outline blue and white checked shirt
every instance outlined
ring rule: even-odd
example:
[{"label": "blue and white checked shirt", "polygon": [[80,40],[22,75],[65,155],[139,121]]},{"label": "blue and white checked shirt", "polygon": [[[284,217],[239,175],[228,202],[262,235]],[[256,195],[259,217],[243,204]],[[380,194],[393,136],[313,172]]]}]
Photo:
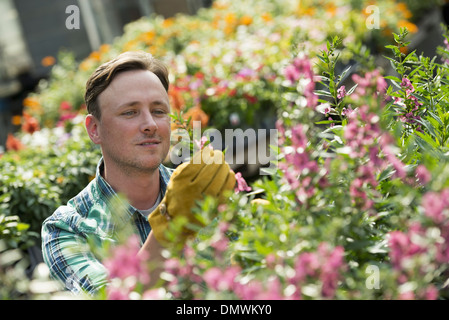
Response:
[{"label": "blue and white checked shirt", "polygon": [[[53,214],[44,221],[42,229],[42,247],[43,257],[53,277],[61,281],[67,289],[75,293],[85,292],[92,294],[107,283],[107,272],[105,268],[92,251],[89,243],[101,247],[107,242],[115,242],[114,235],[122,228],[132,226],[135,233],[140,236],[141,244],[145,242],[151,230],[151,226],[145,217],[136,209],[122,199],[102,177],[100,173],[103,166],[103,159],[101,159],[97,167],[96,176],[78,195],[68,201],[67,205],[59,207]],[[159,166],[161,195],[165,195],[166,188],[173,170],[161,165]]]}]

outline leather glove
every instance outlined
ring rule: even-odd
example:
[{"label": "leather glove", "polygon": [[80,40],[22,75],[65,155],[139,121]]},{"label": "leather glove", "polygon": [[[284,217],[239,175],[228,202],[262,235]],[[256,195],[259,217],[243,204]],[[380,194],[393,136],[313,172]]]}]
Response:
[{"label": "leather glove", "polygon": [[[184,163],[177,167],[173,173],[167,186],[165,195],[158,207],[149,215],[148,220],[152,228],[154,235],[159,243],[167,247],[174,245],[165,237],[165,232],[169,226],[169,221],[178,217],[183,217],[187,218],[187,222],[196,224],[200,226],[205,226],[193,216],[192,210],[196,200],[201,200],[206,195],[217,197],[222,204],[225,200],[223,194],[225,190],[233,190],[236,182],[235,175],[224,159],[224,155],[221,151],[205,148],[199,152],[188,162]],[[178,236],[176,243],[184,243],[188,237],[195,236],[196,232],[183,226],[182,232]]]}]

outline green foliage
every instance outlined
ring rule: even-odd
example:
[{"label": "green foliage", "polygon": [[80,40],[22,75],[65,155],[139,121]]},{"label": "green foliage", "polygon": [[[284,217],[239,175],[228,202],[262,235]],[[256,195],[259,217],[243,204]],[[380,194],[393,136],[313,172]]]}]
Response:
[{"label": "green foliage", "polygon": [[100,156],[100,150],[93,145],[86,134],[82,131],[75,130],[70,134],[60,136],[54,131],[47,131],[34,133],[35,144],[40,139],[46,139],[48,145],[40,147],[28,148],[19,152],[9,152],[0,159],[0,213],[5,216],[19,216],[20,220],[30,226],[30,231],[40,233],[41,226],[44,219],[53,213],[57,207],[65,203],[85,187],[94,176],[96,165]]}]

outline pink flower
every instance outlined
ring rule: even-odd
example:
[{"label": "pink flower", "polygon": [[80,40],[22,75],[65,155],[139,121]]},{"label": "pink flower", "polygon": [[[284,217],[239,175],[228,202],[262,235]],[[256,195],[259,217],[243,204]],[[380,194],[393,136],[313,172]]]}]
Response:
[{"label": "pink flower", "polygon": [[145,291],[142,296],[142,299],[145,300],[159,300],[163,299],[163,295],[161,290],[157,289],[152,289]]},{"label": "pink flower", "polygon": [[411,82],[408,78],[404,77],[402,80],[401,85],[400,83],[401,87],[402,87],[406,89],[406,91],[408,94],[414,92],[414,88]]},{"label": "pink flower", "polygon": [[431,175],[430,173],[424,165],[420,165],[416,168],[415,175],[420,183],[423,185],[427,184],[431,179]]},{"label": "pink flower", "polygon": [[110,300],[129,300],[129,295],[130,291],[126,289],[120,287],[108,286],[107,289],[107,299]]},{"label": "pink flower", "polygon": [[347,93],[345,89],[345,86],[341,86],[337,91],[337,98],[339,99],[343,99],[346,95]]},{"label": "pink flower", "polygon": [[318,257],[315,253],[311,252],[307,252],[300,254],[297,258],[295,262],[294,269],[296,273],[292,280],[301,282],[308,276],[312,276],[316,273],[320,266],[320,263]]},{"label": "pink flower", "polygon": [[419,223],[413,223],[410,227],[408,233],[406,233],[399,231],[393,231],[389,233],[390,259],[394,269],[401,270],[403,267],[403,261],[411,257],[427,252],[429,248],[422,246],[422,243],[417,243],[415,239],[419,237],[425,237],[425,231]]},{"label": "pink flower", "polygon": [[241,299],[244,300],[256,300],[260,293],[264,290],[263,286],[260,282],[256,280],[253,280],[248,283],[249,284],[236,286],[234,293]]},{"label": "pink flower", "polygon": [[284,73],[285,77],[293,84],[297,82],[299,80],[300,76],[299,70],[293,65],[289,65],[285,68]]},{"label": "pink flower", "polygon": [[229,242],[228,238],[224,236],[223,235],[220,239],[212,243],[211,246],[219,253],[223,252],[228,248]]},{"label": "pink flower", "polygon": [[338,246],[333,249],[325,241],[319,244],[316,252],[306,252],[301,254],[297,257],[294,265],[295,275],[289,279],[290,283],[299,288],[304,284],[308,284],[308,277],[317,278],[321,281],[321,293],[324,298],[332,298],[335,294],[340,274],[346,267],[344,260],[344,251],[343,247]]},{"label": "pink flower", "polygon": [[291,65],[287,66],[284,71],[284,76],[289,80],[292,85],[296,84],[300,79],[305,79],[304,83],[301,82],[301,86],[297,86],[298,92],[303,95],[306,99],[308,107],[313,109],[316,107],[318,100],[318,96],[314,93],[315,87],[315,81],[313,72],[310,61],[307,57],[296,57]]},{"label": "pink flower", "polygon": [[[194,142],[200,151],[201,150],[202,150],[204,146],[207,142],[208,140],[206,136],[202,136],[200,140],[201,141],[195,140],[194,141]],[[212,148],[211,145],[207,145],[211,148]]]},{"label": "pink flower", "polygon": [[408,291],[401,293],[399,296],[399,300],[415,300],[415,295],[413,291]]},{"label": "pink flower", "polygon": [[204,274],[203,278],[209,288],[216,291],[231,290],[235,289],[236,283],[236,277],[240,274],[241,270],[238,266],[234,266],[228,268],[224,271],[217,267],[213,267],[207,270]]},{"label": "pink flower", "polygon": [[243,191],[251,191],[252,189],[252,188],[248,186],[245,180],[240,172],[235,173],[235,175],[237,182],[237,186],[235,189],[235,193],[237,193]]},{"label": "pink flower", "polygon": [[403,179],[405,178],[407,174],[405,169],[405,165],[395,156],[393,152],[389,146],[387,146],[383,148],[383,152],[385,153],[387,159],[393,167],[395,170],[394,176]]},{"label": "pink flower", "polygon": [[344,138],[348,140],[350,140],[355,139],[359,131],[359,129],[356,122],[350,121],[344,128]]},{"label": "pink flower", "polygon": [[223,274],[220,268],[216,267],[212,267],[205,272],[203,277],[208,287],[216,291],[220,290],[220,289],[219,285]]},{"label": "pink flower", "polygon": [[112,256],[108,258],[103,262],[108,271],[108,277],[111,279],[116,278],[125,279],[132,276],[136,277],[143,283],[148,283],[149,279],[149,274],[145,264],[147,257],[144,255],[138,255],[140,248],[140,242],[137,235],[132,235],[124,245],[113,248],[112,252]]},{"label": "pink flower", "polygon": [[431,218],[436,224],[443,222],[446,217],[443,215],[443,211],[447,206],[444,199],[442,198],[440,194],[433,192],[427,192],[423,197],[422,201],[422,205],[425,211],[425,215]]},{"label": "pink flower", "polygon": [[303,128],[301,124],[299,124],[297,125],[291,129],[292,134],[292,138],[293,147],[296,149],[300,148],[305,149],[307,145],[308,140],[304,132]]},{"label": "pink flower", "polygon": [[265,287],[265,289],[260,292],[259,293],[255,298],[255,300],[283,300],[284,298],[282,291],[282,285],[279,279],[280,278],[273,278],[269,280]]},{"label": "pink flower", "polygon": [[382,93],[386,91],[388,87],[388,85],[384,78],[382,77],[377,77],[376,82],[377,87],[377,91],[380,93]]},{"label": "pink flower", "polygon": [[403,257],[404,257],[410,242],[408,236],[402,232],[398,231],[394,231],[389,233],[390,258],[392,263],[393,267],[400,270]]},{"label": "pink flower", "polygon": [[438,290],[434,285],[430,285],[430,286],[426,288],[425,295],[425,299],[428,300],[436,300],[438,297]]}]

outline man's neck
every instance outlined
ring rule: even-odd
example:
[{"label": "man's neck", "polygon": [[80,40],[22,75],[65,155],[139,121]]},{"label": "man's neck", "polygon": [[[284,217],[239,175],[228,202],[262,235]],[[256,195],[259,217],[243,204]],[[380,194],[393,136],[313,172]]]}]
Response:
[{"label": "man's neck", "polygon": [[142,173],[143,172],[137,173],[125,172],[121,170],[115,170],[112,168],[107,168],[105,163],[103,172],[101,173],[103,177],[111,186],[116,192],[125,195],[129,203],[135,208],[141,210],[145,210],[153,206],[160,192],[160,176],[159,169],[152,170]]}]

